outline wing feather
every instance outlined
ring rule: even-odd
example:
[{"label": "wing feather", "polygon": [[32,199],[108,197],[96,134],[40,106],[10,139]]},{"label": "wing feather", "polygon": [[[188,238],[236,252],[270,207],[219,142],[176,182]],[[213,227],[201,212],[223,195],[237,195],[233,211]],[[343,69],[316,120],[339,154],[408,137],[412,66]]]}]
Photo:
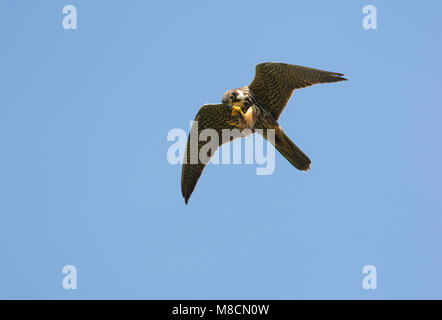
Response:
[{"label": "wing feather", "polygon": [[314,85],[314,84],[323,83],[343,81],[348,79],[342,78],[343,74],[332,72],[301,66],[285,64],[286,63],[269,63],[261,63],[256,66],[255,78],[248,88],[260,104],[268,108],[276,120],[277,120],[288,102],[294,90]]},{"label": "wing feather", "polygon": [[[223,104],[218,104],[212,105],[208,104],[201,107],[195,118],[187,143],[182,169],[181,186],[182,194],[185,199],[186,205],[207,163],[213,156],[216,150],[208,150],[206,161],[201,161],[199,156],[201,148],[209,141],[199,141],[200,133],[205,129],[213,129],[217,132],[219,140],[217,142],[217,146],[219,146],[223,143],[222,134],[222,129],[234,129],[238,123],[238,118],[235,116],[231,116],[231,109],[227,106]],[[195,141],[191,143],[191,136],[192,132],[198,133]],[[232,141],[234,137],[229,140]]]}]

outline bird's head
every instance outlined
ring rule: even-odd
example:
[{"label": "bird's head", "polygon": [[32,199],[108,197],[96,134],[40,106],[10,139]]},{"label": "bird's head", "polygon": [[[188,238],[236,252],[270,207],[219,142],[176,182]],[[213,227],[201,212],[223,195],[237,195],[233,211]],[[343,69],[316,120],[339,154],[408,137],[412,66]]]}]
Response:
[{"label": "bird's head", "polygon": [[243,92],[239,89],[231,89],[231,90],[226,91],[222,98],[222,103],[230,107],[234,106],[233,105],[241,102],[246,98]]}]

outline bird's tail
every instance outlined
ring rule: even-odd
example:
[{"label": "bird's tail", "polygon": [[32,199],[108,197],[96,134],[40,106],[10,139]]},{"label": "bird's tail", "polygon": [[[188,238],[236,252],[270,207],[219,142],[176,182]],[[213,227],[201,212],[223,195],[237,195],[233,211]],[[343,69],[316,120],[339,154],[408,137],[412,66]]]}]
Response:
[{"label": "bird's tail", "polygon": [[[270,140],[270,141],[281,154],[295,167],[300,170],[306,170],[306,171],[310,169],[311,160],[296,146],[284,132],[280,126],[278,124],[272,128],[275,130],[275,137],[274,142]],[[267,134],[262,135],[267,139]]]}]

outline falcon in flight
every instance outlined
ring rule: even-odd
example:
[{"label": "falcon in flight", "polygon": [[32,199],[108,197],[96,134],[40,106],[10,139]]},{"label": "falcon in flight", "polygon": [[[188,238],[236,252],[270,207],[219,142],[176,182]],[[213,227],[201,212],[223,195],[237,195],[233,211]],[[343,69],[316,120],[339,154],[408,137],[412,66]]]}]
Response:
[{"label": "falcon in flight", "polygon": [[[253,133],[258,129],[263,129],[258,131],[267,139],[266,130],[271,129],[275,130],[275,137],[273,143],[275,148],[295,167],[300,170],[309,170],[311,162],[309,158],[292,142],[279,125],[278,120],[283,110],[287,104],[294,90],[320,83],[325,83],[342,81],[348,79],[342,78],[343,74],[283,63],[261,63],[256,66],[255,78],[249,86],[229,90],[223,95],[221,104],[207,104],[202,106],[198,112],[191,130],[196,129],[198,134],[205,129],[215,129],[219,136],[218,146],[225,142],[230,142],[233,138],[228,141],[222,141],[222,130],[227,129],[231,130],[236,129],[242,130],[247,129]],[[181,187],[183,196],[187,205],[187,203],[205,166],[216,150],[209,150],[205,162],[199,159],[200,149],[208,142],[200,141],[191,144],[189,135],[182,168]],[[191,161],[192,153],[197,155],[196,161]]]}]

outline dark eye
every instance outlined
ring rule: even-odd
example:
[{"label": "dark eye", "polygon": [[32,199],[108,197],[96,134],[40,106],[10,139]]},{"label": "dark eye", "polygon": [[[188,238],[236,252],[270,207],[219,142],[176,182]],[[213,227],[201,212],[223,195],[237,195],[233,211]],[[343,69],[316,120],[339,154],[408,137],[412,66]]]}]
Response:
[{"label": "dark eye", "polygon": [[232,97],[236,98],[238,94],[237,92],[233,92],[232,95]]}]

